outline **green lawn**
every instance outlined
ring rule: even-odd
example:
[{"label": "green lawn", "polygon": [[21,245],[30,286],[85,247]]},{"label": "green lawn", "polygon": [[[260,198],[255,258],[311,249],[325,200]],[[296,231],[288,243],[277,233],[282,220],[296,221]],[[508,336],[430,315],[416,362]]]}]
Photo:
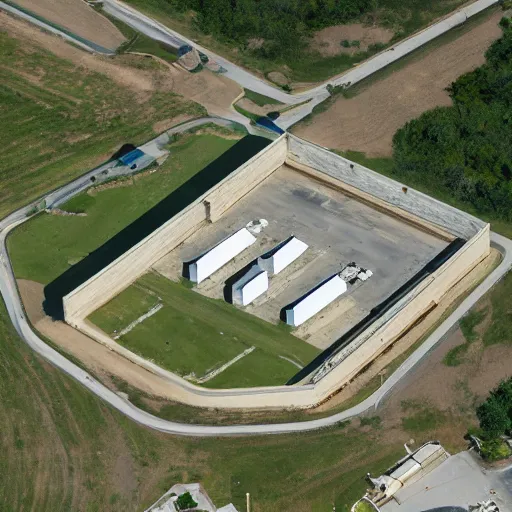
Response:
[{"label": "green lawn", "polygon": [[282,103],[274,99],[258,93],[248,89],[244,89],[245,97],[254,103],[259,106],[274,105],[282,105]]},{"label": "green lawn", "polygon": [[[207,298],[179,283],[175,283],[154,273],[148,273],[114,299],[89,317],[91,321],[110,334],[119,331],[150,309],[155,296],[160,297],[164,307],[118,340],[122,345],[165,368],[183,376],[193,374],[200,378],[213,369],[226,363],[253,345],[255,350],[206,383],[208,387],[224,388],[283,384],[297,372],[297,366],[278,356],[284,356],[305,365],[321,351],[288,333],[284,327],[273,325],[242,311],[223,301]],[[147,289],[145,296],[140,293]]]},{"label": "green lawn", "polygon": [[87,212],[87,217],[69,216],[56,216],[43,213],[23,224],[8,237],[8,248],[17,277],[36,281],[47,284],[135,220],[235,144],[237,140],[229,139],[209,133],[198,135],[189,135],[170,145],[171,155],[157,171],[134,180],[122,180],[121,184],[133,183],[128,186],[104,189],[93,194],[83,193],[71,199],[68,203],[61,206],[63,210]]},{"label": "green lawn", "polygon": [[11,38],[4,32],[0,32],[0,108],[2,112],[0,158],[0,218],[51,189],[57,187],[108,159],[124,143],[140,144],[154,135],[153,124],[183,114],[203,115],[205,111],[201,106],[172,93],[153,92],[140,99],[132,90],[121,86],[106,76],[75,65],[31,44]]}]

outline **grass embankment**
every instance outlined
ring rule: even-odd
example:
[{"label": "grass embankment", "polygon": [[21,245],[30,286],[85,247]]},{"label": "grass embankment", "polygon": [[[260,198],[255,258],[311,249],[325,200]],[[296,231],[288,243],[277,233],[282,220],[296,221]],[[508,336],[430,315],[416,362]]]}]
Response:
[{"label": "grass embankment", "polygon": [[184,376],[192,374],[199,379],[210,371],[223,365],[251,347],[257,348],[203,385],[216,388],[246,387],[283,384],[296,373],[297,367],[283,356],[304,365],[315,357],[320,351],[307,343],[291,335],[281,326],[277,326],[237,309],[221,300],[210,299],[154,273],[149,273],[89,317],[91,321],[110,334],[119,331],[148,311],[157,301],[163,303],[163,308],[151,317],[146,319],[118,340],[123,346],[169,370]]},{"label": "grass embankment", "polygon": [[466,354],[471,344],[479,341],[484,348],[499,344],[512,345],[512,313],[510,309],[510,298],[512,294],[512,273],[508,273],[503,280],[496,285],[488,296],[484,297],[460,322],[460,327],[466,342],[451,349],[446,355],[443,362],[448,366],[458,366],[464,362]]},{"label": "grass embankment", "polygon": [[126,41],[117,48],[116,53],[120,54],[134,52],[143,53],[153,55],[171,63],[177,61],[177,49],[174,48],[160,41],[156,41],[136,30],[114,17],[106,13],[103,8],[98,6],[96,10],[111,21],[125,37]]},{"label": "grass embankment", "polygon": [[125,178],[111,184],[103,185],[76,196],[60,208],[66,211],[87,213],[85,217],[73,216],[60,216],[43,213],[23,224],[8,237],[8,247],[16,276],[46,284],[50,282],[139,217],[236,143],[235,139],[229,139],[209,133],[199,135],[187,135],[169,146],[171,154],[161,167],[151,174],[143,174],[133,178]]},{"label": "grass embankment", "polygon": [[[323,81],[350,68],[378,51],[381,46],[376,46],[372,50],[354,55],[342,54],[330,57],[323,57],[315,52],[304,50],[298,53],[301,57],[285,61],[281,59],[268,59],[260,57],[257,52],[225,40],[220,40],[201,32],[195,22],[195,14],[191,11],[178,10],[172,3],[165,0],[127,0],[130,5],[204,46],[245,67],[267,74],[272,71],[281,71],[292,81],[307,82]],[[396,0],[382,0],[376,8],[351,21],[383,26],[394,31],[395,35],[393,43],[430,24],[434,20],[451,12],[464,3],[462,0],[449,3],[439,0],[407,0],[403,2]]]},{"label": "grass embankment", "polygon": [[0,133],[2,144],[0,148],[0,219],[17,208],[30,202],[45,192],[70,180],[108,159],[125,142],[140,144],[154,135],[153,127],[155,123],[184,114],[203,115],[206,111],[200,106],[172,93],[149,92],[142,97],[131,89],[121,86],[106,76],[75,65],[27,42],[21,42],[0,31],[0,58],[2,62],[0,73],[0,108],[3,112]]},{"label": "grass embankment", "polygon": [[254,510],[277,511],[296,511],[299,503],[307,510],[325,510],[335,503],[338,510],[346,510],[365,490],[364,476],[368,470],[377,473],[391,465],[404,452],[400,443],[381,442],[381,432],[377,430],[365,434],[353,427],[333,428],[308,434],[243,438],[193,439],[168,436],[143,428],[112,410],[74,381],[44,362],[22,343],[9,322],[4,305],[0,301],[0,398],[2,405],[0,421],[2,456],[0,460],[0,510],[103,511],[144,510],[172,485],[179,482],[201,482],[218,506],[233,502],[242,511],[246,492],[250,492]]}]

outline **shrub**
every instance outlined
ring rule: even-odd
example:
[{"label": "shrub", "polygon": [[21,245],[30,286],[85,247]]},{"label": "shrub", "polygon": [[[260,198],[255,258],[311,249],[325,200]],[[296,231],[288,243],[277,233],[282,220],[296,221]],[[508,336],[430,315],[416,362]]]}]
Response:
[{"label": "shrub", "polygon": [[191,495],[189,491],[185,493],[180,495],[177,500],[176,503],[177,509],[181,511],[182,510],[186,510],[195,508],[198,504],[194,500]]},{"label": "shrub", "polygon": [[511,422],[506,409],[501,402],[492,395],[488,400],[478,407],[477,414],[481,427],[489,439],[495,438],[503,434],[511,428]]},{"label": "shrub", "polygon": [[507,458],[511,455],[511,451],[509,447],[506,442],[498,438],[483,442],[481,448],[481,454],[484,459],[490,462],[501,460]]}]

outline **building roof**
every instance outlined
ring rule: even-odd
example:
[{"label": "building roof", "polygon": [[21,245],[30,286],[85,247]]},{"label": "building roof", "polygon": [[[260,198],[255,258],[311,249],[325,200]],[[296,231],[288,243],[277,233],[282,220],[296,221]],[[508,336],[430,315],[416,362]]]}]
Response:
[{"label": "building roof", "polygon": [[251,303],[258,297],[267,291],[269,286],[268,275],[267,271],[262,269],[259,265],[253,265],[249,271],[240,279],[233,284],[232,291],[233,302],[237,304],[245,306]]},{"label": "building roof", "polygon": [[125,165],[127,166],[131,165],[134,161],[144,156],[144,152],[138,148],[137,148],[127,153],[119,158],[119,161]]},{"label": "building roof", "polygon": [[347,283],[336,274],[314,288],[286,310],[287,323],[294,326],[299,326],[327,306],[341,295],[347,291]]},{"label": "building roof", "polygon": [[191,263],[189,267],[190,276],[190,280],[194,282],[199,283],[206,279],[215,272],[256,241],[256,239],[245,227],[238,231],[224,240]]},{"label": "building roof", "polygon": [[277,274],[302,255],[307,250],[308,245],[298,239],[294,236],[292,236],[279,244],[271,250],[258,258],[258,265],[272,274]]}]

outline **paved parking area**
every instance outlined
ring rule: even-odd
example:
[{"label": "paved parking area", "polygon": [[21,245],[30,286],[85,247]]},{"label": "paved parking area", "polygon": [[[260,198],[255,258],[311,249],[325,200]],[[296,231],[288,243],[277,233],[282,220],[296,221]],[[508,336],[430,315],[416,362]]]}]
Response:
[{"label": "paved parking area", "polygon": [[406,487],[395,494],[397,501],[393,500],[381,507],[382,512],[424,512],[437,510],[447,512],[451,510],[469,510],[469,506],[475,506],[480,502],[492,499],[497,503],[501,512],[511,512],[512,495],[503,484],[503,474],[492,471],[486,471],[479,465],[473,453],[469,452],[462,452],[449,458],[430,473],[418,481]]}]

